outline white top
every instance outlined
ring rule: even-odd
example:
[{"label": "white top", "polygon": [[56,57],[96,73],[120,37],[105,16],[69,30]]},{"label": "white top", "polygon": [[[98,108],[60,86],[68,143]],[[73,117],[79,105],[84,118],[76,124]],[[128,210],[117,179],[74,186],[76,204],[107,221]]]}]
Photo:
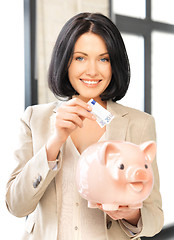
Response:
[{"label": "white top", "polygon": [[[60,220],[58,228],[59,230],[59,235],[58,240],[69,240],[73,239],[78,240],[106,240],[104,214],[101,210],[97,209],[90,209],[87,205],[87,201],[80,196],[77,190],[75,179],[76,173],[76,169],[80,154],[73,143],[69,136],[65,145],[65,150],[62,168],[62,206],[60,216]],[[105,140],[105,132],[104,134],[99,141]]]}]

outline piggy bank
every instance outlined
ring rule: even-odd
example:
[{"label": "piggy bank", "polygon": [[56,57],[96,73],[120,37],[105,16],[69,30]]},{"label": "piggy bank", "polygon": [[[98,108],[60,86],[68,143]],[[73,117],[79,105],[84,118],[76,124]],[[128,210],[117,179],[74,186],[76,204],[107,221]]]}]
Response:
[{"label": "piggy bank", "polygon": [[103,210],[110,211],[117,210],[121,207],[137,208],[141,208],[143,202],[150,194],[153,188],[154,180],[151,164],[156,154],[156,143],[152,141],[145,142],[139,145],[128,142],[108,141],[103,142],[99,142],[88,147],[81,155],[77,166],[76,179],[78,191],[82,197],[88,201],[88,207],[93,208],[97,208],[98,204],[102,204]]}]

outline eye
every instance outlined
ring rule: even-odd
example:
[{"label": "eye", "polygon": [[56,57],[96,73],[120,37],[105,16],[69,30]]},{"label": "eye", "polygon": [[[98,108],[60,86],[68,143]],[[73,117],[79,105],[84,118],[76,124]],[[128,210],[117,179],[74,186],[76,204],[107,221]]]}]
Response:
[{"label": "eye", "polygon": [[100,61],[103,62],[109,62],[109,58],[101,58]]},{"label": "eye", "polygon": [[118,168],[122,170],[124,169],[124,164],[120,164]]},{"label": "eye", "polygon": [[148,167],[148,165],[146,163],[145,166],[146,170]]},{"label": "eye", "polygon": [[82,57],[76,57],[75,59],[78,61],[83,61],[85,59]]}]

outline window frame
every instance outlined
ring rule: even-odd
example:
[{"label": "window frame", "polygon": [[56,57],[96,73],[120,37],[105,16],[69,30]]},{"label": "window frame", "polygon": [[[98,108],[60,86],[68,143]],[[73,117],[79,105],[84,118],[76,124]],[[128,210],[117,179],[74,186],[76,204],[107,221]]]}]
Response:
[{"label": "window frame", "polygon": [[151,4],[151,0],[146,0],[146,16],[144,19],[127,16],[124,15],[114,14],[112,10],[113,8],[113,1],[115,0],[109,0],[109,15],[112,20],[117,26],[121,33],[126,33],[136,35],[140,35],[144,37],[144,65],[145,63],[144,70],[144,111],[150,114],[152,109],[151,105],[152,97],[151,97],[152,69],[151,65],[152,59],[152,32],[155,31],[170,33],[174,33],[174,25],[166,23],[155,21],[152,19],[151,15],[152,9]]},{"label": "window frame", "polygon": [[23,0],[24,2],[24,50],[25,78],[25,108],[32,105],[37,104],[38,104],[38,81],[37,77],[36,54],[36,0]]}]

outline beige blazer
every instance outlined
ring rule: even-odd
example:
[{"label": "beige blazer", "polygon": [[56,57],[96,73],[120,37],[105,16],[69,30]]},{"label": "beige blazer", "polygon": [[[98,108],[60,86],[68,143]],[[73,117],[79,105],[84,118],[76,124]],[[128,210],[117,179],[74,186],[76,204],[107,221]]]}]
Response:
[{"label": "beige blazer", "polygon": [[[8,210],[14,215],[18,217],[23,217],[28,216],[26,223],[26,227],[23,239],[38,240],[57,240],[59,214],[61,206],[61,197],[60,193],[61,183],[61,163],[64,156],[60,153],[58,166],[58,170],[50,170],[47,160],[45,145],[53,130],[53,125],[51,120],[55,114],[55,110],[61,102],[52,103],[34,106],[27,108],[21,120],[19,136],[19,144],[18,148],[15,152],[15,157],[17,165],[10,177],[7,186],[6,201]],[[113,102],[109,101],[107,108],[115,117],[107,127],[107,140],[123,140],[132,142],[136,144],[149,140],[155,140],[155,124],[152,116],[134,109],[129,108]],[[143,227],[141,233],[132,239],[129,232],[125,228],[121,221],[116,221],[112,220],[105,214],[106,230],[106,235],[108,240],[117,240],[138,239],[142,236],[152,236],[158,233],[161,229],[163,225],[163,215],[161,199],[159,191],[159,179],[157,165],[155,159],[153,166],[155,181],[154,188],[149,198],[145,201],[141,210]]]}]

